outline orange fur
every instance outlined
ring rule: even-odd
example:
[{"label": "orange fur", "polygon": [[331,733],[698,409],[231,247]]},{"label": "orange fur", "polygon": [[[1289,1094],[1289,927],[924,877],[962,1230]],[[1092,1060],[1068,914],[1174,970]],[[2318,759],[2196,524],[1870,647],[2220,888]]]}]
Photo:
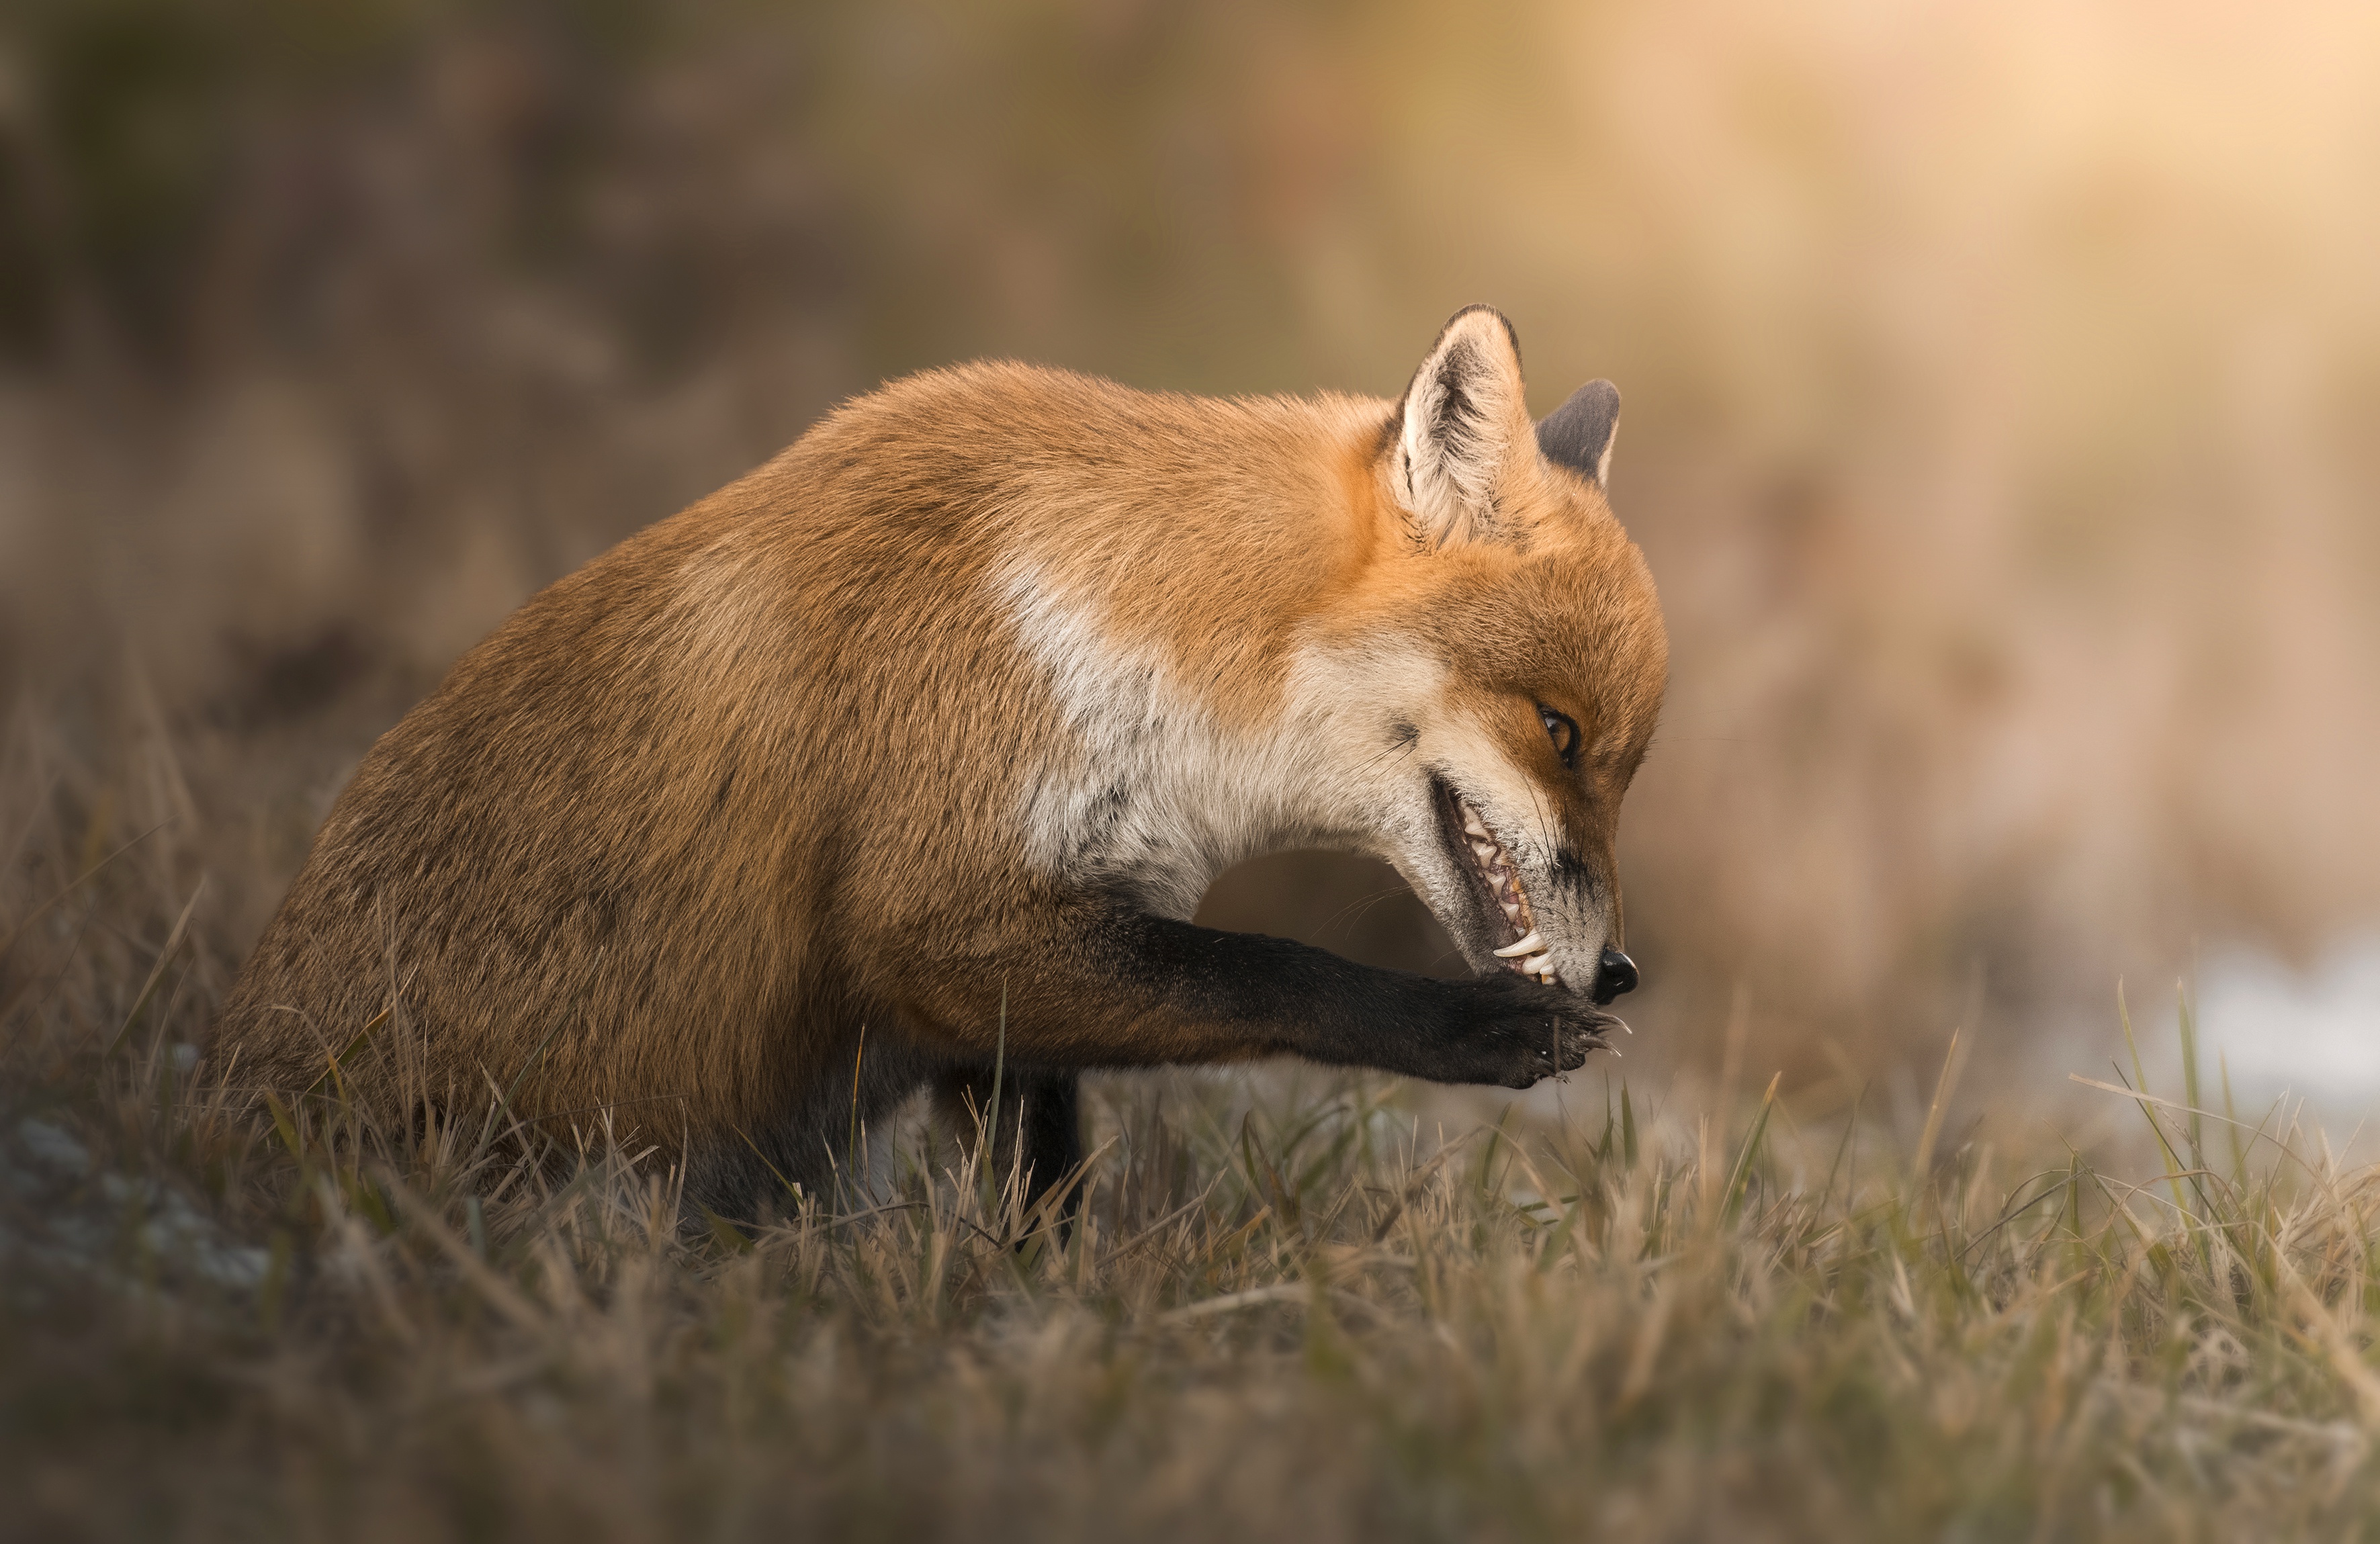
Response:
[{"label": "orange fur", "polygon": [[[1284,822],[1334,827],[1355,816],[1298,814],[1310,739],[1281,732],[1285,715],[1350,733],[1332,681],[1441,679],[1429,720],[1499,748],[1612,893],[1605,939],[1618,941],[1613,822],[1658,709],[1665,654],[1650,579],[1593,480],[1529,452],[1498,474],[1498,537],[1430,544],[1397,489],[1396,403],[1349,397],[1216,401],[1139,392],[1063,372],[988,363],[915,376],[844,406],[771,463],[549,586],[481,644],[365,758],[223,1008],[215,1063],[236,1048],[242,1080],[298,1091],[384,1007],[421,1057],[416,1080],[431,1102],[479,1101],[511,1084],[524,1115],[559,1119],[604,1108],[702,1168],[750,1138],[792,1169],[813,1173],[819,1126],[841,1133],[863,1025],[868,1103],[880,1107],[936,1070],[988,1057],[1005,994],[1008,1055],[1044,1067],[1224,1060],[1281,1047],[1134,986],[1131,960],[1099,962],[1075,928],[1091,880],[1065,867],[1073,826],[1035,836],[1028,816],[1112,793],[1158,845],[1188,829],[1182,853],[1147,860],[1183,886],[1266,834],[1166,790],[1173,748],[1196,742],[1226,782],[1234,766],[1278,769]],[[1547,745],[1535,704],[1572,717],[1591,752],[1570,777]],[[1111,730],[1157,791],[1097,787]],[[377,1047],[349,1062],[358,1087],[386,1098],[395,1073]],[[1111,699],[1158,725],[1090,723]]]}]

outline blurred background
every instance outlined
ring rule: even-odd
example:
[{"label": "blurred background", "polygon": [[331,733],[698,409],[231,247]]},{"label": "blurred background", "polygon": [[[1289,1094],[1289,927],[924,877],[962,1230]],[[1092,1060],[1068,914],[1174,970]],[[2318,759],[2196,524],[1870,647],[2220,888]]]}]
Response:
[{"label": "blurred background", "polygon": [[[1448,313],[1484,299],[1518,324],[1536,412],[1600,374],[1626,393],[1613,495],[1661,585],[1675,651],[1670,709],[1623,821],[1630,946],[1647,972],[1626,1069],[1700,1068],[1735,1053],[1807,1092],[1931,1073],[1953,1025],[2004,1075],[2102,1066],[2120,978],[2142,1007],[2211,959],[2232,1057],[2307,1046],[2380,1085],[2380,10],[2346,0],[2272,6],[2019,0],[1990,6],[1674,0],[1497,6],[1150,1],[11,0],[0,31],[0,840],[48,814],[94,859],[170,820],[179,894],[203,870],[214,983],[255,935],[354,761],[467,647],[540,585],[769,456],[840,399],[917,368],[999,354],[1196,392],[1398,391]],[[1451,957],[1385,869],[1300,854],[1227,875],[1208,914],[1399,963]]]}]

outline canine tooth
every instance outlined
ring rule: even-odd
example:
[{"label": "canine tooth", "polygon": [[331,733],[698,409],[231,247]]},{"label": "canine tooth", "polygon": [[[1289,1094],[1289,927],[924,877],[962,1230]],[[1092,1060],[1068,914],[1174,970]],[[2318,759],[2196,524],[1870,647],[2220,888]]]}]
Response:
[{"label": "canine tooth", "polygon": [[1551,963],[1550,953],[1539,953],[1534,957],[1524,959],[1522,968],[1527,974],[1549,974]]},{"label": "canine tooth", "polygon": [[1533,929],[1523,938],[1512,945],[1492,951],[1497,958],[1512,959],[1526,956],[1543,949],[1544,944],[1537,932]]}]

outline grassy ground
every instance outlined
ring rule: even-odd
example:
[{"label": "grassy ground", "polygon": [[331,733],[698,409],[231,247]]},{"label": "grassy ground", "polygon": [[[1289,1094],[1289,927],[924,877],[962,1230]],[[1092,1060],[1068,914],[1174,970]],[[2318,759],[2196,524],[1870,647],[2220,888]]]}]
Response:
[{"label": "grassy ground", "polygon": [[1702,1121],[1656,1116],[1601,1067],[1570,1082],[1560,1121],[1441,1133],[1386,1079],[1120,1080],[1101,1085],[1083,1224],[1063,1240],[1002,1197],[952,1140],[913,1142],[890,1193],[842,1209],[810,1200],[757,1234],[682,1224],[669,1176],[601,1128],[548,1172],[523,1169],[501,1123],[392,1137],[341,1113],[334,1079],[299,1108],[249,1119],[190,1092],[184,1064],[222,963],[203,958],[163,868],[35,836],[9,875],[0,1181],[0,1529],[61,1538],[1245,1537],[1294,1538],[2361,1537],[2376,1514],[2373,1176],[2341,1170],[2304,1134],[2134,1100],[2160,1140],[2138,1174],[2114,1175],[2067,1151],[2014,1155],[1949,1138],[1940,1100],[1912,1145],[1859,1120],[1804,1129],[1766,1099]]}]

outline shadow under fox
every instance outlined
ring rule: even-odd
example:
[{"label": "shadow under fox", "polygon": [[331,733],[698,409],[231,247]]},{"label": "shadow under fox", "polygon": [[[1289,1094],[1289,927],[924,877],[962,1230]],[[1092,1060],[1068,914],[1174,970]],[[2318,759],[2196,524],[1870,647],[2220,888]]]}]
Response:
[{"label": "shadow under fox", "polygon": [[[1510,325],[1481,307],[1451,320],[1402,398],[1195,399],[1008,363],[919,374],[844,405],[766,465],[554,583],[476,647],[364,759],[222,1008],[211,1061],[240,1083],[301,1092],[385,1008],[416,1066],[366,1049],[342,1068],[361,1098],[484,1104],[507,1086],[524,1117],[612,1118],[685,1162],[693,1200],[749,1216],[783,1176],[818,1185],[851,1130],[926,1085],[982,1101],[1002,1035],[1036,1190],[1075,1162],[1077,1070],[1293,1055],[1440,1080],[1523,1086],[1581,1063],[1611,1019],[1597,1006],[1631,985],[1611,848],[1621,798],[1652,733],[1665,682],[1666,642],[1650,577],[1603,494],[1618,394],[1598,381],[1533,426]],[[1210,880],[1232,862],[1284,847],[1342,847],[1392,862],[1482,973],[1459,983],[1360,966],[1291,941],[1200,928],[1187,921]]]}]

